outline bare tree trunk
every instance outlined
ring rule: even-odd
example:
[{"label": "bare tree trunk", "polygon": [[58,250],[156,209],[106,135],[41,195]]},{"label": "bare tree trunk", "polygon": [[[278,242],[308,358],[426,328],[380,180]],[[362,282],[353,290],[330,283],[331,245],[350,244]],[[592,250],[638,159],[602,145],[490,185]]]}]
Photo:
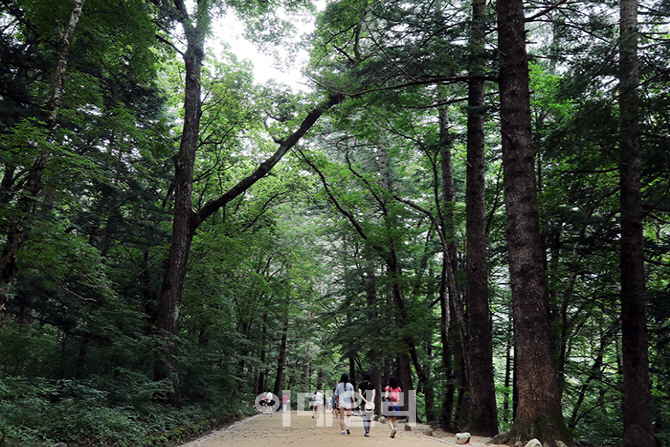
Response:
[{"label": "bare tree trunk", "polygon": [[355,387],[357,386],[356,375],[356,366],[354,357],[352,356],[353,357],[349,357],[349,380],[351,384]]},{"label": "bare tree trunk", "polygon": [[640,165],[640,148],[637,87],[639,82],[637,45],[637,2],[633,0],[620,0],[620,129],[621,137],[620,150],[621,260],[621,305],[623,372],[623,406],[624,426],[623,447],[651,447],[655,445],[652,421],[651,396],[649,381],[647,327],[644,266],[643,211],[641,206]]},{"label": "bare tree trunk", "polygon": [[[467,276],[466,299],[467,303],[468,365],[468,382],[470,393],[467,431],[473,434],[484,436],[492,436],[498,433],[498,420],[493,369],[492,326],[489,305],[485,205],[485,135],[484,131],[485,101],[485,84],[483,79],[473,78],[469,82],[468,104],[466,190],[466,218]],[[471,43],[481,55],[484,51],[484,23],[486,12],[486,0],[473,0],[473,28],[471,32]],[[477,65],[473,69],[473,75],[481,75],[481,68]]]},{"label": "bare tree trunk", "polygon": [[452,413],[454,406],[455,384],[454,386],[455,379],[453,374],[452,357],[452,351],[450,347],[449,337],[450,325],[450,316],[446,281],[447,273],[447,264],[443,261],[440,288],[440,333],[442,348],[442,363],[447,381],[446,390],[442,406],[440,420],[441,426],[447,430],[454,430],[451,424],[452,418]]},{"label": "bare tree trunk", "polygon": [[[257,380],[256,390],[256,394],[268,391],[266,373],[266,350],[264,346],[260,350],[259,359],[260,367]],[[262,340],[266,340],[267,334],[267,314],[263,313],[262,320],[263,321],[261,329],[262,333]]]},{"label": "bare tree trunk", "polygon": [[278,356],[277,365],[277,370],[273,392],[276,396],[282,396],[282,384],[284,381],[284,370],[286,359],[287,346],[288,332],[288,316],[287,314],[282,331]]},{"label": "bare tree trunk", "polygon": [[[368,259],[366,262],[366,273],[363,278],[366,290],[366,303],[368,310],[368,318],[373,322],[377,317],[377,312],[374,306],[377,299],[377,282],[374,264]],[[381,390],[383,389],[382,382],[382,372],[379,363],[380,352],[374,348],[368,351],[368,361],[371,366],[371,383],[376,387],[377,391],[375,395],[375,404],[378,413],[381,408]]]},{"label": "bare tree trunk", "polygon": [[397,356],[398,362],[398,368],[397,377],[401,388],[403,392],[403,401],[401,407],[401,411],[408,411],[409,407],[408,396],[409,396],[408,391],[414,389],[412,377],[412,369],[411,367],[412,363],[410,357],[404,352],[399,352]]},{"label": "bare tree trunk", "polygon": [[510,408],[510,401],[514,399],[510,394],[509,390],[512,384],[511,376],[513,368],[512,350],[511,329],[511,323],[510,325],[510,331],[507,340],[505,352],[506,354],[505,367],[504,386],[506,389],[504,397],[503,406],[504,420],[508,422],[514,419],[514,414],[509,412]]},{"label": "bare tree trunk", "polygon": [[[456,273],[459,267],[457,259],[457,245],[455,237],[455,223],[452,156],[449,138],[449,118],[446,106],[438,108],[440,151],[440,181],[442,194],[436,201],[439,216],[438,233],[441,240],[443,259],[440,290],[441,314],[441,327],[443,342],[443,360],[447,375],[451,377],[441,414],[442,425],[451,429],[465,425],[463,421],[467,419],[467,411],[464,398],[468,380],[466,365],[469,359],[464,356],[464,344],[466,343],[465,312],[461,295],[456,283]],[[441,90],[438,98],[443,99]],[[452,338],[456,341],[449,342]]]},{"label": "bare tree trunk", "polygon": [[573,410],[568,425],[571,429],[575,428],[579,419],[580,408],[585,398],[591,382],[602,377],[602,373],[604,354],[614,332],[615,326],[613,326],[603,334],[601,336],[600,342],[596,358],[586,379],[582,382],[578,396],[573,408]]},{"label": "bare tree trunk", "polygon": [[317,372],[317,376],[316,389],[319,390],[323,390],[324,384],[324,372],[320,367]]},{"label": "bare tree trunk", "polygon": [[[435,387],[430,383],[428,382],[421,385],[424,396],[425,406],[425,415],[426,419],[425,422],[430,424],[437,420],[435,413]],[[433,349],[431,343],[426,343],[426,348],[427,357],[433,359]],[[428,379],[429,380],[431,376],[431,366],[427,364],[424,368]]]},{"label": "bare tree trunk", "polygon": [[[166,269],[164,273],[156,323],[160,339],[157,359],[154,370],[154,381],[168,380],[173,388],[167,393],[167,403],[178,408],[181,404],[177,367],[177,343],[175,337],[178,331],[180,301],[190,249],[195,228],[191,225],[192,215],[192,187],[195,158],[198,146],[199,126],[201,114],[201,70],[204,52],[206,26],[190,19],[185,6],[181,0],[175,0],[175,5],[180,17],[187,43],[186,51],[184,55],[185,67],[185,84],[184,121],[179,151],[174,158],[175,171],[174,184],[174,201],[172,235]],[[209,11],[198,11],[195,15],[202,21]]]},{"label": "bare tree trunk", "polygon": [[574,444],[562,414],[560,395],[552,350],[547,291],[537,197],[531,127],[528,61],[525,43],[525,20],[522,0],[499,0],[497,4],[499,41],[501,67],[499,76],[502,143],[508,245],[515,334],[515,364],[518,375],[517,385],[519,400],[515,419],[509,435],[513,443],[526,442],[536,437],[545,445],[555,445],[559,440],[570,446]]}]

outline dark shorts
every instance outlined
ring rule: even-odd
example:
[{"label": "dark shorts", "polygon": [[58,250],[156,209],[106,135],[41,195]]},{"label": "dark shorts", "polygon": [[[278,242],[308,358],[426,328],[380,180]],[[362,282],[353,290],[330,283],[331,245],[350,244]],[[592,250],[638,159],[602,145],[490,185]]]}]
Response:
[{"label": "dark shorts", "polygon": [[400,416],[400,406],[398,405],[394,405],[391,403],[384,402],[383,407],[383,414],[388,417],[395,417]]}]

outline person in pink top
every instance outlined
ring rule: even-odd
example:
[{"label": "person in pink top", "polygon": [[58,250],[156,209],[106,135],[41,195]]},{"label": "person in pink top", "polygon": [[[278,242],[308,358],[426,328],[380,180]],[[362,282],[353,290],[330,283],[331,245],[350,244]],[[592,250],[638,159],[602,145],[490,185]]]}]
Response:
[{"label": "person in pink top", "polygon": [[396,418],[400,412],[399,400],[402,389],[399,387],[397,377],[391,376],[389,380],[389,385],[384,388],[384,401],[385,415],[391,429],[391,438],[394,438],[396,434]]},{"label": "person in pink top", "polygon": [[289,396],[286,393],[282,395],[282,408],[284,413],[288,412],[287,411],[290,400]]}]

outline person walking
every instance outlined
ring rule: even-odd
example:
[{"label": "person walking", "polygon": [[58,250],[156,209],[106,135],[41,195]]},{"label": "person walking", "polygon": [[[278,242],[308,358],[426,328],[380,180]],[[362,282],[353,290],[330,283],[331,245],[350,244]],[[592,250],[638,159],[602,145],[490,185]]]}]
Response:
[{"label": "person walking", "polygon": [[360,383],[358,387],[358,393],[362,399],[361,407],[365,432],[364,437],[370,437],[370,429],[371,423],[374,413],[374,402],[376,394],[375,386],[371,382],[371,374],[367,372],[363,372],[363,382]]},{"label": "person walking", "polygon": [[341,435],[350,434],[350,429],[351,413],[354,402],[354,387],[349,381],[348,374],[344,373],[342,375],[334,393],[337,399],[337,405],[339,409],[340,421]]},{"label": "person walking", "polygon": [[264,407],[264,414],[269,414],[271,417],[273,412],[273,408],[275,404],[274,397],[271,391],[268,390],[268,391],[264,399],[265,404]]},{"label": "person walking", "polygon": [[331,398],[331,403],[330,403],[332,414],[333,412],[334,419],[339,419],[339,410],[337,404],[337,397],[335,394],[337,383],[335,388],[333,388]]},{"label": "person walking", "polygon": [[285,393],[282,396],[282,407],[283,413],[286,413],[288,409],[288,406],[290,402],[289,394]]},{"label": "person walking", "polygon": [[389,380],[389,384],[384,388],[384,406],[386,410],[385,415],[391,429],[391,433],[390,437],[394,438],[396,434],[396,418],[399,414],[400,410],[399,404],[400,394],[403,390],[399,387],[397,377],[391,376]]},{"label": "person walking", "polygon": [[321,412],[323,412],[324,404],[324,396],[321,392],[321,391],[318,390],[314,393],[313,398],[313,403],[312,407],[313,411],[312,418],[314,418],[316,414],[316,419],[318,419],[320,411]]}]

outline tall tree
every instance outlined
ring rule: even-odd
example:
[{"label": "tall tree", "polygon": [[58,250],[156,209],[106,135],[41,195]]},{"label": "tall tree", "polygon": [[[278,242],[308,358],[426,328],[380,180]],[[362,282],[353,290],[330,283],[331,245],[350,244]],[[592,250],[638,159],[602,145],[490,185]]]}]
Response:
[{"label": "tall tree", "polygon": [[515,420],[508,435],[513,442],[525,442],[537,437],[543,444],[554,445],[560,440],[568,445],[575,445],[563,417],[556,370],[552,350],[547,290],[543,259],[543,246],[541,237],[535,175],[534,150],[532,144],[528,61],[523,0],[502,0],[497,2],[498,38],[501,65],[499,76],[502,147],[507,224],[506,235],[509,253],[509,272],[512,292],[515,347],[515,364],[517,373],[518,403]]},{"label": "tall tree", "polygon": [[[194,230],[191,224],[193,176],[196,152],[198,147],[199,125],[201,114],[201,72],[204,55],[205,36],[210,26],[210,5],[208,1],[196,3],[196,10],[191,18],[183,0],[175,0],[174,5],[178,20],[182,26],[187,45],[184,54],[185,76],[184,121],[179,151],[174,158],[175,172],[172,235],[169,254],[163,280],[157,314],[156,325],[160,335],[171,337],[176,335],[178,329],[179,307],[180,296],[186,273],[186,267]],[[161,352],[157,359],[154,375],[154,379],[158,381],[166,379],[172,381],[173,388],[167,395],[168,402],[177,407],[181,405],[178,384],[176,380],[176,362],[177,346],[175,341],[169,339],[162,342]]]},{"label": "tall tree", "polygon": [[195,231],[203,221],[237,197],[266,175],[328,109],[344,99],[343,95],[332,95],[312,110],[299,125],[296,131],[282,139],[276,139],[277,150],[260,164],[258,168],[219,197],[207,202],[197,211],[193,211],[193,175],[200,134],[200,119],[202,112],[201,88],[202,64],[205,53],[205,38],[210,29],[210,22],[216,2],[208,1],[197,2],[191,15],[183,0],[174,0],[173,10],[182,26],[187,45],[183,55],[185,66],[185,87],[183,127],[179,151],[173,158],[175,165],[172,237],[158,305],[157,329],[163,339],[160,343],[160,353],[157,359],[154,375],[155,381],[168,380],[173,388],[167,395],[167,402],[176,407],[180,407],[179,387],[177,376],[177,346],[175,338],[178,330],[180,297],[182,292],[190,249]]},{"label": "tall tree", "polygon": [[621,306],[623,373],[623,406],[624,424],[623,447],[651,447],[655,445],[652,422],[651,396],[649,378],[644,260],[644,239],[643,232],[644,214],[641,201],[638,84],[639,80],[638,57],[637,0],[620,0],[620,81],[619,85],[620,127],[620,164],[621,262]]},{"label": "tall tree", "polygon": [[488,286],[485,190],[485,139],[484,124],[486,104],[485,99],[484,61],[485,54],[486,0],[472,0],[472,26],[470,32],[470,40],[473,60],[468,88],[466,195],[466,242],[467,248],[466,287],[469,369],[469,384],[470,394],[468,420],[468,431],[476,435],[493,436],[498,432],[498,420],[493,372],[492,331]]}]

